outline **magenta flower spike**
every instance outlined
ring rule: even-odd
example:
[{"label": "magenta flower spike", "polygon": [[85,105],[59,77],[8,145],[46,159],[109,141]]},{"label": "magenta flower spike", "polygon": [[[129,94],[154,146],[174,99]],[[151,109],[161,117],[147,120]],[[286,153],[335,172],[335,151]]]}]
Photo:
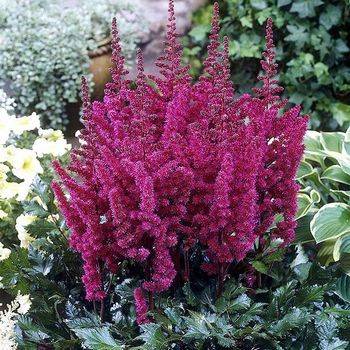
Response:
[{"label": "magenta flower spike", "polygon": [[[175,22],[174,1],[169,0],[169,20],[164,54],[157,62],[161,75],[156,78],[145,74],[142,52],[138,50],[136,87],[127,78],[115,18],[112,24],[112,82],[106,85],[104,101],[91,103],[86,80],[82,79],[83,113],[84,128],[81,133],[82,145],[72,152],[69,166],[65,169],[56,161],[54,166],[59,178],[52,186],[62,213],[71,232],[70,241],[72,247],[81,254],[84,265],[84,281],[87,300],[100,300],[104,298],[103,277],[107,270],[116,274],[122,261],[128,260],[139,264],[145,280],[134,292],[138,323],[150,322],[146,314],[150,303],[146,295],[168,290],[183,267],[175,263],[174,256],[198,244],[207,258],[202,268],[210,274],[219,274],[220,266],[244,259],[258,238],[262,240],[267,233],[287,244],[294,238],[297,190],[295,176],[303,151],[303,138],[307,124],[307,116],[300,116],[300,106],[285,110],[286,102],[280,96],[283,89],[278,85],[271,19],[266,22],[266,48],[261,63],[263,74],[259,78],[263,85],[255,89],[256,95],[235,96],[230,76],[229,40],[220,41],[219,6],[215,3],[208,52],[202,77],[196,82],[192,82],[187,68],[181,65],[182,48],[178,41]],[[282,219],[271,229],[278,214]]]}]

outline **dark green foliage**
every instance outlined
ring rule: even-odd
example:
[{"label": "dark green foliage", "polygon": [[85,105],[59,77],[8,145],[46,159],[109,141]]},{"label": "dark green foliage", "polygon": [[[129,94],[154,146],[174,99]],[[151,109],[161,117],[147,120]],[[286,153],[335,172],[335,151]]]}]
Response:
[{"label": "dark green foliage", "polygon": [[[152,323],[136,326],[133,291],[140,281],[137,267],[130,264],[121,265],[118,274],[106,276],[106,284],[111,286],[102,311],[100,303],[91,303],[84,300],[83,288],[80,282],[81,263],[76,255],[68,249],[63,223],[59,220],[56,229],[48,228],[47,239],[38,238],[28,251],[21,249],[13,250],[9,259],[0,262],[0,272],[4,277],[2,282],[7,291],[16,294],[19,287],[25,292],[30,293],[33,304],[28,315],[20,318],[17,330],[19,349],[37,349],[38,345],[46,349],[81,349],[84,345],[87,349],[100,350],[154,350],[261,349],[349,349],[350,315],[350,305],[336,295],[338,273],[330,268],[323,268],[310,258],[312,252],[290,249],[286,252],[273,241],[264,247],[256,247],[256,252],[242,262],[234,264],[229,268],[224,290],[221,295],[217,295],[217,279],[208,277],[200,271],[201,260],[195,248],[190,254],[191,276],[190,282],[184,283],[178,281],[168,293],[155,297],[155,308],[148,313]],[[247,275],[254,276],[253,282],[247,284]]]},{"label": "dark green foliage", "polygon": [[[350,85],[349,32],[350,22],[348,1],[322,0],[220,0],[222,24],[222,35],[228,35],[230,42],[230,51],[233,73],[233,80],[238,90],[244,91],[251,87],[260,68],[259,61],[264,42],[261,34],[264,23],[268,17],[272,17],[275,25],[275,37],[277,49],[277,57],[280,63],[281,81],[286,90],[291,102],[303,105],[305,113],[311,113],[312,118],[311,122],[313,127],[324,130],[335,129],[349,124],[350,118]],[[208,5],[199,10],[193,17],[193,27],[185,41],[187,47],[185,50],[186,60],[191,62],[195,68],[193,73],[198,74],[201,69],[210,25],[212,6]]]}]

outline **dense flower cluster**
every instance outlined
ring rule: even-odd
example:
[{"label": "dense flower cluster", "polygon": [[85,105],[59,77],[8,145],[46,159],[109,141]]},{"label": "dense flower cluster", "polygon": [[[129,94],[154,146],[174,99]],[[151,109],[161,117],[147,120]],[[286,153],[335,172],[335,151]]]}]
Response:
[{"label": "dense flower cluster", "polygon": [[127,80],[115,20],[112,27],[113,39],[113,82],[107,85],[103,102],[90,103],[87,85],[83,79],[84,121],[85,127],[80,136],[82,141],[80,149],[72,151],[70,167],[64,170],[56,161],[55,167],[61,181],[52,185],[63,214],[71,231],[71,246],[80,252],[84,261],[84,280],[88,300],[98,300],[105,296],[102,280],[106,270],[115,272],[120,262],[128,258],[140,264],[144,269],[145,282],[134,292],[140,322],[146,322],[145,310],[147,306],[144,291],[159,292],[169,289],[178,271],[183,269],[174,257],[185,253],[195,244],[200,244],[207,258],[203,268],[211,273],[219,273],[223,265],[244,258],[258,236],[262,239],[277,217],[281,218],[270,235],[287,243],[294,237],[297,186],[294,180],[303,149],[302,142],[308,119],[299,115],[300,107],[281,112],[286,103],[279,96],[282,89],[275,78],[276,68],[271,19],[267,24],[267,46],[262,63],[263,75],[259,78],[263,83],[254,96],[246,94],[236,99],[230,77],[227,37],[222,45],[219,39],[219,6],[215,3],[210,40],[204,73],[198,82],[192,83],[187,67],[181,65],[182,49],[177,40],[173,0],[170,0],[167,39],[164,55],[157,62],[162,77],[149,77],[144,74],[142,53],[138,51],[138,74],[135,84]]},{"label": "dense flower cluster", "polygon": [[[0,344],[2,345],[2,349],[11,350],[17,349],[17,344],[15,340],[16,336],[15,329],[18,317],[27,313],[31,306],[31,301],[29,295],[23,295],[19,292],[15,299],[10,303],[12,304],[7,305],[5,310],[0,311]],[[6,305],[0,304],[2,308]]]}]

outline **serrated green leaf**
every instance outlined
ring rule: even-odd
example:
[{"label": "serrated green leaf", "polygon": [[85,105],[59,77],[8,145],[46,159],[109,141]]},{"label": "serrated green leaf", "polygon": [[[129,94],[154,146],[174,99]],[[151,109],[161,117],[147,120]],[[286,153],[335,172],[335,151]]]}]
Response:
[{"label": "serrated green leaf", "polygon": [[102,327],[98,328],[82,328],[74,329],[75,334],[81,339],[84,345],[88,348],[95,350],[121,350],[124,348],[119,344],[117,343],[110,333],[108,327]]}]

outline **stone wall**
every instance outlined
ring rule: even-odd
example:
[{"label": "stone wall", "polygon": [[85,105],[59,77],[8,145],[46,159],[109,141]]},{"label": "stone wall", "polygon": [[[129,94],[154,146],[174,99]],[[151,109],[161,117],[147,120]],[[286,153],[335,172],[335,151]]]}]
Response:
[{"label": "stone wall", "polygon": [[[155,74],[158,73],[154,64],[155,59],[159,56],[163,49],[167,20],[167,15],[168,1],[166,0],[134,0],[135,4],[139,5],[140,9],[143,10],[149,23],[149,33],[142,38],[141,42],[141,46],[143,50],[145,59],[145,69],[147,73]],[[175,7],[177,22],[178,33],[183,34],[187,32],[191,23],[191,14],[207,1],[205,0],[175,0]]]}]

